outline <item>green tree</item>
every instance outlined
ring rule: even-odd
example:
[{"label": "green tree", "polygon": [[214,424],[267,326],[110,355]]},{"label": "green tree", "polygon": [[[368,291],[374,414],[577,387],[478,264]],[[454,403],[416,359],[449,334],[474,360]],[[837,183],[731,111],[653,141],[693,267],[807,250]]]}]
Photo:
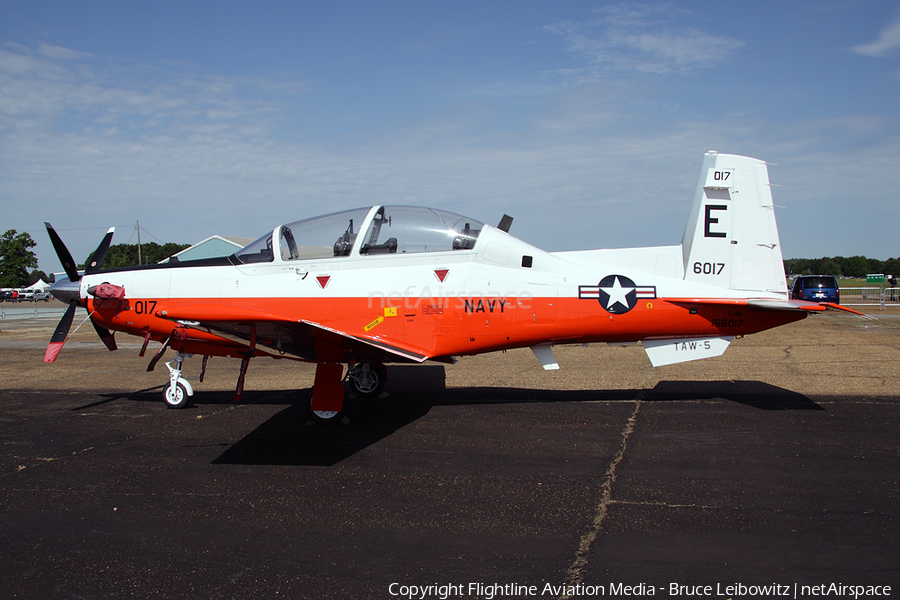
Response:
[{"label": "green tree", "polygon": [[836,260],[825,257],[822,260],[819,265],[819,269],[816,274],[828,275],[832,275],[839,278],[843,273],[840,263]]},{"label": "green tree", "polygon": [[842,267],[843,275],[851,277],[865,277],[869,271],[868,270],[868,260],[862,256],[854,256],[847,259],[845,264]]},{"label": "green tree", "polygon": [[0,238],[0,287],[24,287],[28,285],[30,271],[38,267],[38,262],[35,254],[31,250],[36,244],[29,234],[25,232],[19,234],[13,229],[5,232]]},{"label": "green tree", "polygon": [[885,267],[886,261],[882,261],[878,259],[869,258],[867,259],[868,267],[865,274],[874,273],[885,273]]},{"label": "green tree", "polygon": [[47,283],[53,283],[53,278],[41,270],[34,270],[28,275],[27,285],[30,286],[36,283],[40,280],[42,280]]},{"label": "green tree", "polygon": [[818,259],[791,258],[784,261],[786,274],[792,274],[815,275],[819,274],[852,277],[863,277],[871,273],[882,273],[886,275],[900,275],[900,258],[890,258],[885,261],[858,256],[848,258],[837,256],[832,258],[826,257]]}]

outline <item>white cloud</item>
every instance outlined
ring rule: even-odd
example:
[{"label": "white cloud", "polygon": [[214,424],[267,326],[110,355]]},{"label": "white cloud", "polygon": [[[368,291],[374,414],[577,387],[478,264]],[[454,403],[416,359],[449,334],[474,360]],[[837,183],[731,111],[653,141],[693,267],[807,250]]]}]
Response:
[{"label": "white cloud", "polygon": [[[900,159],[900,126],[884,118],[767,124],[749,118],[660,120],[651,128],[637,126],[643,115],[633,108],[649,95],[635,83],[585,80],[562,91],[548,91],[544,102],[507,129],[481,126],[492,118],[480,116],[481,104],[379,127],[365,120],[349,144],[327,127],[316,129],[318,119],[338,121],[329,107],[290,115],[302,97],[303,82],[213,76],[184,65],[153,67],[57,51],[59,59],[11,46],[0,54],[0,189],[5,227],[31,230],[44,270],[59,268],[39,223],[52,220],[77,258],[87,257],[109,225],[133,225],[135,220],[164,241],[194,242],[214,233],[255,237],[277,223],[372,203],[432,205],[494,223],[505,212],[516,217],[513,234],[550,250],[679,243],[703,152],[710,149],[751,155],[785,165],[773,171],[772,182],[790,184],[776,191],[776,203],[788,206],[782,226],[783,243],[792,248],[820,247],[825,238],[836,245],[820,254],[838,254],[847,237],[817,235],[832,222],[851,227],[855,219],[887,224],[885,204],[894,199],[900,173],[889,167]],[[675,73],[701,66],[697,49],[717,41],[686,41],[687,28],[666,36],[639,31],[651,20],[646,11],[605,13],[616,34],[637,36],[627,42],[651,64],[664,64]],[[889,251],[871,247],[852,252],[886,258]],[[851,200],[864,211],[836,218]],[[121,230],[116,242],[127,241],[128,230]]]},{"label": "white cloud", "polygon": [[875,40],[867,44],[856,46],[853,50],[857,53],[874,57],[884,57],[900,45],[900,16],[881,31]]},{"label": "white cloud", "polygon": [[67,48],[40,43],[37,49],[38,53],[52,60],[77,60],[94,57],[94,55],[88,53],[72,50]]},{"label": "white cloud", "polygon": [[9,76],[37,76],[45,78],[51,78],[58,77],[67,73],[64,69],[45,59],[35,57],[23,51],[13,52],[4,50],[0,50],[0,73]]},{"label": "white cloud", "polygon": [[677,21],[685,12],[667,5],[618,5],[597,10],[598,18],[588,23],[561,22],[547,27],[548,30],[564,37],[570,50],[585,57],[593,66],[593,70],[606,69],[661,74],[683,74],[699,69],[712,67],[727,60],[743,43],[737,39],[708,33],[694,27],[677,25]]}]

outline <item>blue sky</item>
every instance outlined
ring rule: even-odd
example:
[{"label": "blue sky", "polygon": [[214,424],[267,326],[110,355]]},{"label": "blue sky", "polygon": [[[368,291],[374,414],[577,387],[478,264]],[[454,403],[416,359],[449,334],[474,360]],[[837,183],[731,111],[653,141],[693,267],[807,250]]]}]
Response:
[{"label": "blue sky", "polygon": [[547,250],[679,244],[705,150],[749,155],[774,163],[770,170],[785,258],[860,254],[883,259],[900,255],[900,118],[900,6],[894,1],[839,0],[816,2],[753,2],[616,3],[598,2],[50,2],[6,3],[0,28],[0,228],[30,232],[43,270],[60,269],[41,222],[51,221],[80,261],[92,251],[109,225],[118,226],[114,243],[135,242],[134,222],[141,221],[142,241],[195,242],[215,233],[255,238],[281,222],[376,203],[431,205],[495,224],[505,212],[515,217],[511,233]]}]

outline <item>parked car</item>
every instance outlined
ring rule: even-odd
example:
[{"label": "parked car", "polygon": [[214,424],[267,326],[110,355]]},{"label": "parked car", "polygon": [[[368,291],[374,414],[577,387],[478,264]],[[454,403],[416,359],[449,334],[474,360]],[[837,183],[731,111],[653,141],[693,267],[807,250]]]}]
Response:
[{"label": "parked car", "polygon": [[840,292],[838,284],[834,276],[810,275],[808,276],[798,276],[794,281],[792,287],[791,298],[793,299],[822,302],[840,303]]}]

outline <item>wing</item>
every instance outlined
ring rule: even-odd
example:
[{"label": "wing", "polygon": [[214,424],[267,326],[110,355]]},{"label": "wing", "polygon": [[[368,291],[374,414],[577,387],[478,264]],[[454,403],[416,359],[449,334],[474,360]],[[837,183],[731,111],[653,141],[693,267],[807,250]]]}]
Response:
[{"label": "wing", "polygon": [[430,357],[410,349],[404,348],[381,341],[357,336],[310,321],[302,320],[296,321],[254,309],[230,305],[208,304],[194,304],[180,306],[160,312],[158,316],[177,322],[191,328],[207,332],[243,344],[266,348],[273,355],[290,355],[304,360],[318,362],[359,362],[364,361],[422,363]]}]

